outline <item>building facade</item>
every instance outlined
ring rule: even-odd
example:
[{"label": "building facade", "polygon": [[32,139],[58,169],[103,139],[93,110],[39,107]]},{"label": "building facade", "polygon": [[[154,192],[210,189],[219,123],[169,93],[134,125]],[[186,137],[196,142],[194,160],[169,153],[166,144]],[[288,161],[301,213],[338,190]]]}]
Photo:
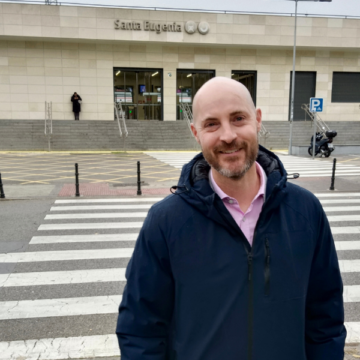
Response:
[{"label": "building facade", "polygon": [[[202,84],[214,76],[224,76],[245,83],[252,95],[256,106],[262,109],[265,121],[288,121],[293,51],[294,18],[290,16],[235,14],[145,10],[75,6],[57,6],[2,3],[0,7],[0,120],[40,120],[45,118],[45,101],[52,102],[53,120],[73,120],[71,97],[75,91],[83,98],[80,120],[114,120],[114,101],[120,102],[126,119],[175,121],[182,118],[182,102],[191,105],[193,97]],[[305,120],[305,113],[300,107],[314,96],[324,98],[323,121],[360,121],[360,19],[299,17],[297,37],[295,120]]]}]

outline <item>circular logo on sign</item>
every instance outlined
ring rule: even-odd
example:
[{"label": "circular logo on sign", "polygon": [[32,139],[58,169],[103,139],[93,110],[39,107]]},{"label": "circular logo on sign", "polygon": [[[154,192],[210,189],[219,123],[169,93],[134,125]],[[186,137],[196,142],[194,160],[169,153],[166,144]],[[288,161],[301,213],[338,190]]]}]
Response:
[{"label": "circular logo on sign", "polygon": [[195,33],[196,29],[196,25],[194,21],[187,21],[185,24],[185,31],[190,34],[191,34]]},{"label": "circular logo on sign", "polygon": [[198,28],[199,33],[203,35],[207,34],[209,31],[210,27],[208,23],[204,21],[203,21],[199,23]]}]

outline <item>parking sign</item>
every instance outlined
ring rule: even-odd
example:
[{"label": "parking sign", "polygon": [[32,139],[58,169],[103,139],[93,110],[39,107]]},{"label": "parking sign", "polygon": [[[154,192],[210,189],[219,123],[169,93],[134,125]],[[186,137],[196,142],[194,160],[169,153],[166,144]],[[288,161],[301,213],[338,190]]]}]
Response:
[{"label": "parking sign", "polygon": [[310,98],[310,111],[313,112],[322,112],[323,110],[323,99],[321,98]]}]

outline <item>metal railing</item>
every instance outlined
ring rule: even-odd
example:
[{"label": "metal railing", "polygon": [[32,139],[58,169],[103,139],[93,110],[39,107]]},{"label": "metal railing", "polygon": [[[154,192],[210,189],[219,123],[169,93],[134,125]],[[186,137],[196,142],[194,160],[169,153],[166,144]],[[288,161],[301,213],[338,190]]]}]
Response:
[{"label": "metal railing", "polygon": [[259,137],[264,139],[264,144],[261,144],[266,147],[266,139],[269,137],[270,133],[266,128],[262,122],[261,124],[261,128],[259,133]]},{"label": "metal railing", "polygon": [[[126,151],[126,137],[128,137],[128,132],[125,119],[124,111],[123,111],[121,102],[114,102],[114,105],[115,113],[118,125],[120,138],[123,138],[123,143],[124,151]],[[123,132],[121,128],[121,123],[122,121],[123,128]],[[120,122],[120,117],[121,119],[122,120]]]},{"label": "metal railing", "polygon": [[[319,132],[324,133],[327,131],[331,131],[331,130],[327,124],[323,121],[319,115],[319,113],[317,113],[316,118],[316,122],[317,128]],[[302,104],[301,109],[305,111],[305,121],[306,119],[306,115],[308,115],[309,116],[312,123],[313,123],[314,119],[314,115],[313,112],[311,112],[309,105],[310,104]]]},{"label": "metal railing", "polygon": [[52,102],[46,102],[45,100],[45,124],[44,133],[46,137],[47,135],[48,141],[48,150],[50,153],[51,149],[51,137],[53,133],[52,118]]},{"label": "metal railing", "polygon": [[180,108],[182,112],[184,118],[188,125],[190,132],[194,138],[194,135],[191,129],[191,124],[193,121],[193,117],[192,110],[188,104],[189,103],[180,103]]}]

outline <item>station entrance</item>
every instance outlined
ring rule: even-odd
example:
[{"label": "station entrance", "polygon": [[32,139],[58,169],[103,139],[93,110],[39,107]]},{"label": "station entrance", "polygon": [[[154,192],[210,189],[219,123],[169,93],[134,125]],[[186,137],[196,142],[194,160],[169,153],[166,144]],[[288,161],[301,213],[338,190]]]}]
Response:
[{"label": "station entrance", "polygon": [[163,120],[163,69],[147,69],[125,68],[113,68],[114,82],[114,102],[121,102],[121,103],[124,114],[126,120]]}]

